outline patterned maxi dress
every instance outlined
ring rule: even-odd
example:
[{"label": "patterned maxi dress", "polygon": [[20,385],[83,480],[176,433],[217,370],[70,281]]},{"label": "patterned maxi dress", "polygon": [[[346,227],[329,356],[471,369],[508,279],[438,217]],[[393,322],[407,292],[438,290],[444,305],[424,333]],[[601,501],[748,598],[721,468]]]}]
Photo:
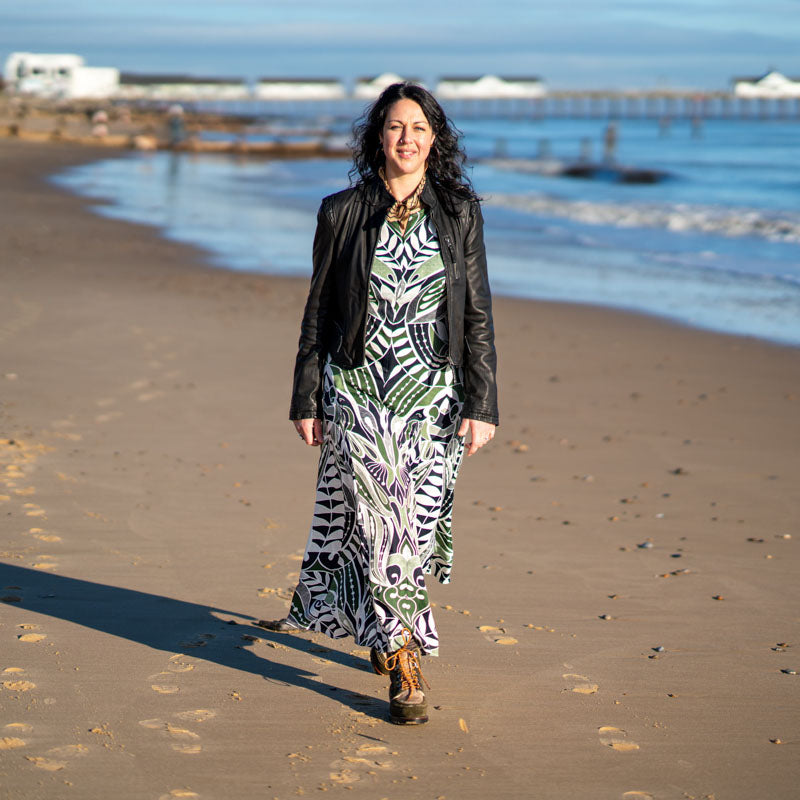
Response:
[{"label": "patterned maxi dress", "polygon": [[464,397],[461,370],[449,365],[445,273],[434,226],[423,208],[410,217],[404,234],[396,222],[383,222],[371,270],[364,366],[345,370],[328,360],[323,375],[324,440],[321,449],[314,517],[298,584],[292,600],[289,619],[302,628],[322,632],[334,638],[353,635],[357,644],[387,652],[402,646],[404,627],[412,633],[424,653],[438,655],[438,637],[424,581],[430,572],[443,583],[449,582],[452,563],[451,523],[454,486],[463,453],[463,438],[456,435]]}]

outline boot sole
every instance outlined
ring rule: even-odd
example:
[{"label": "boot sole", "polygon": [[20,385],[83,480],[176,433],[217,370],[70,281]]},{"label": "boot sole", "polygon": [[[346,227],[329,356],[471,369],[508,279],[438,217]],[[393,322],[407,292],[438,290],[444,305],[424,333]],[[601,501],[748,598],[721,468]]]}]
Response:
[{"label": "boot sole", "polygon": [[389,713],[391,723],[399,725],[408,725],[423,724],[428,722],[427,704],[412,706],[405,706],[398,704],[390,703]]},{"label": "boot sole", "polygon": [[400,725],[417,725],[426,723],[430,720],[427,715],[419,717],[411,718],[404,718],[391,716],[389,721],[393,724]]}]

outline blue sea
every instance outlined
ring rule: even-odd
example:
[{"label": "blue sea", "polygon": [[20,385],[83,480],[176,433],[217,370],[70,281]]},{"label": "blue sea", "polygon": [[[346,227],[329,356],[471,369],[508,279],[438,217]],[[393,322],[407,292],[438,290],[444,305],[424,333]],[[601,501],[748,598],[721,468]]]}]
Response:
[{"label": "blue sea", "polygon": [[[607,177],[583,179],[541,174],[539,156],[574,162],[582,151],[595,161],[601,157],[605,120],[456,118],[472,165],[471,178],[483,201],[491,282],[495,294],[607,306],[661,316],[691,326],[800,346],[800,123],[789,121],[708,120],[699,127],[677,120],[664,132],[654,120],[618,120],[617,163],[661,171],[667,177],[653,184],[624,184]],[[204,247],[215,265],[229,269],[287,275],[309,276],[311,244],[319,199],[347,185],[349,163],[343,160],[282,161],[158,152],[134,154],[77,167],[55,176],[53,181],[84,196],[105,201],[94,208],[102,215],[157,226],[166,237]],[[341,119],[303,120],[303,127],[312,122],[346,134]]]}]

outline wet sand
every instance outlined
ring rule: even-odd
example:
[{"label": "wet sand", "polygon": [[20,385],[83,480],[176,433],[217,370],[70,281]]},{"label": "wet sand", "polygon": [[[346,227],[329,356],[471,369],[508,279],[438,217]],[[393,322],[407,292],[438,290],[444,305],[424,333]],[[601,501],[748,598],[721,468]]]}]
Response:
[{"label": "wet sand", "polygon": [[99,218],[80,200],[46,184],[44,174],[96,156],[92,149],[0,141],[2,260],[0,264],[0,782],[7,798],[291,798],[302,795],[378,798],[616,798],[661,800],[795,798],[800,777],[800,592],[798,585],[800,450],[800,351],[683,328],[645,317],[597,309],[497,299],[502,424],[495,442],[466,463],[456,493],[454,583],[432,586],[443,656],[423,662],[431,689],[431,722],[411,730],[387,724],[386,680],[369,672],[367,653],[349,640],[267,633],[252,622],[282,616],[299,567],[313,503],[316,451],[301,446],[286,418],[290,375],[305,282],[209,269],[201,251],[163,240],[152,229]]}]

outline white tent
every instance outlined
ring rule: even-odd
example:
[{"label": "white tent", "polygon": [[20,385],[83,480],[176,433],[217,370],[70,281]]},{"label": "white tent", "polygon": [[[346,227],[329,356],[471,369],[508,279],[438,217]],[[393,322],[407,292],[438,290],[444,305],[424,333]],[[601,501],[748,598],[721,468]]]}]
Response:
[{"label": "white tent", "polygon": [[745,98],[800,98],[800,78],[789,78],[774,69],[759,78],[737,78],[733,79],[735,96]]}]

